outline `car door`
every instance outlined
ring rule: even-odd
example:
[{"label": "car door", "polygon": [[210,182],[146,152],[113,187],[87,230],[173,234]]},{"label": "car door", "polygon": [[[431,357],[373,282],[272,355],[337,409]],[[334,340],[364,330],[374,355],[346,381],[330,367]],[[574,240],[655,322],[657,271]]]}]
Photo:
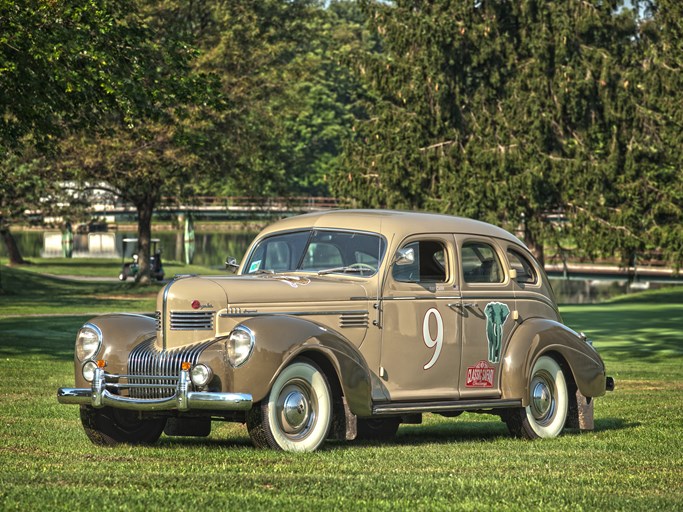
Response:
[{"label": "car door", "polygon": [[500,376],[501,360],[506,343],[514,327],[517,314],[515,310],[515,293],[502,250],[494,240],[481,237],[456,235],[457,245],[460,256],[459,270],[462,287],[462,301],[458,309],[462,320],[462,354],[459,387],[461,398],[500,397]]},{"label": "car door", "polygon": [[415,400],[445,398],[455,399],[458,395],[458,370],[460,366],[460,316],[450,305],[460,297],[455,269],[456,253],[452,235],[428,235],[409,238],[402,243],[401,249],[413,254],[413,263],[394,263],[388,271],[383,290],[381,303],[382,333],[380,375],[392,400]]}]

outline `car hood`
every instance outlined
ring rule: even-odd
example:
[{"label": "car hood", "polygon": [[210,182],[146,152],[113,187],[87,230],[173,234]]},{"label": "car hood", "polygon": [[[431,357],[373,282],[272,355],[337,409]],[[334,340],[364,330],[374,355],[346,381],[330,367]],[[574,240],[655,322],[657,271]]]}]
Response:
[{"label": "car hood", "polygon": [[222,289],[226,296],[226,302],[231,306],[243,304],[258,304],[295,303],[308,302],[313,303],[367,299],[367,291],[361,282],[326,276],[305,276],[281,274],[263,274],[261,275],[234,276],[198,278],[202,281],[209,281]]},{"label": "car hood", "polygon": [[[167,348],[199,342],[228,331],[237,322],[254,314],[294,314],[305,316],[309,311],[320,322],[326,321],[319,313],[325,310],[330,311],[337,323],[340,312],[367,307],[368,294],[365,283],[358,280],[335,276],[307,276],[276,274],[241,276],[197,276],[178,278],[169,283],[160,293],[157,300],[158,330],[160,334],[159,345]],[[229,308],[229,320],[216,313]],[[357,333],[360,341],[364,330]]]}]

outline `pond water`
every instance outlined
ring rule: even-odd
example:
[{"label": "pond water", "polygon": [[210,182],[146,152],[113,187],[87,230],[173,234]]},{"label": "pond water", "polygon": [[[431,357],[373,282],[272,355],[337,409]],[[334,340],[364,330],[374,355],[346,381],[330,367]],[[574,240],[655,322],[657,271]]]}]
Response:
[{"label": "pond water", "polygon": [[[226,257],[233,256],[241,260],[249,244],[257,233],[239,232],[216,232],[214,233],[195,233],[195,248],[192,263],[197,265],[210,267],[223,268]],[[44,241],[45,236],[56,235],[57,231],[48,232],[34,231],[21,231],[13,233],[22,254],[25,258],[37,257],[62,256],[60,242],[58,238],[56,251],[53,247],[47,247]],[[166,260],[185,261],[185,247],[182,231],[155,231],[152,237],[160,240],[159,244],[162,252],[162,258]],[[137,233],[120,231],[108,233],[114,236],[114,249],[105,254],[110,257],[130,258],[134,250],[134,244],[126,244],[126,252],[124,256],[123,251],[124,247],[123,238],[135,238]],[[88,235],[74,234],[73,250],[75,258],[93,256],[89,251],[89,244]],[[0,257],[6,257],[7,253],[4,244],[0,243]]]},{"label": "pond water", "polygon": [[[226,257],[232,256],[239,261],[243,258],[249,244],[257,233],[251,232],[210,232],[208,233],[195,233],[195,245],[192,263],[203,266],[223,269]],[[611,280],[590,280],[550,279],[559,304],[594,303],[629,292],[628,282]],[[46,256],[44,238],[51,233],[55,237],[59,232],[21,231],[13,233],[23,256],[28,258]],[[156,231],[152,236],[159,239],[163,260],[185,261],[185,247],[182,231]],[[109,256],[130,258],[134,249],[131,244],[126,244],[126,255],[122,254],[124,244],[122,239],[137,236],[132,232],[114,232],[113,250]],[[74,256],[89,256],[88,235],[74,235]],[[60,249],[60,241],[57,237],[57,249],[52,251],[53,256],[62,256]],[[6,257],[6,250],[4,244],[0,243],[0,257]],[[652,288],[658,287],[657,283],[652,283]]]}]

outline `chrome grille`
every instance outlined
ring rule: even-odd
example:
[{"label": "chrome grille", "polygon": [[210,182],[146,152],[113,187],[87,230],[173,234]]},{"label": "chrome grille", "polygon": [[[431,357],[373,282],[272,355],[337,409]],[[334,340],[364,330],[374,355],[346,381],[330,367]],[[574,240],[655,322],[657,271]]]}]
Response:
[{"label": "chrome grille", "polygon": [[213,325],[214,311],[195,311],[191,312],[171,311],[170,316],[170,330],[213,330]]},{"label": "chrome grille", "polygon": [[359,327],[366,328],[368,327],[368,320],[369,316],[367,312],[361,313],[344,313],[340,315],[340,327],[345,328]]},{"label": "chrome grille", "polygon": [[129,355],[128,366],[128,384],[134,385],[128,390],[131,397],[144,399],[167,398],[173,396],[178,382],[182,362],[189,362],[193,365],[197,363],[198,358],[202,351],[214,342],[214,340],[170,350],[159,350],[154,343],[156,339],[152,338],[134,348]]}]

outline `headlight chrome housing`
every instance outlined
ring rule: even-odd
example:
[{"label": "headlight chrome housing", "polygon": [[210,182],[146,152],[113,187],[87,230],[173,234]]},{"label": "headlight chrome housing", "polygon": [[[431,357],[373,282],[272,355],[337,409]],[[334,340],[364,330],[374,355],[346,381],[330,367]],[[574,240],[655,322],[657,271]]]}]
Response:
[{"label": "headlight chrome housing", "polygon": [[84,379],[88,382],[92,382],[94,378],[94,373],[97,366],[97,362],[90,360],[84,363],[82,367],[82,374]]},{"label": "headlight chrome housing", "polygon": [[191,369],[190,373],[190,377],[193,384],[198,387],[201,388],[205,387],[211,380],[213,377],[213,373],[210,367],[204,364],[197,364]]},{"label": "headlight chrome housing", "polygon": [[229,335],[226,342],[226,350],[229,363],[236,368],[242,365],[248,360],[252,353],[255,342],[255,337],[253,332],[247,327],[239,324]]},{"label": "headlight chrome housing", "polygon": [[81,361],[91,358],[99,351],[102,343],[102,331],[95,325],[87,322],[78,332],[75,345],[75,350],[77,358]]}]

